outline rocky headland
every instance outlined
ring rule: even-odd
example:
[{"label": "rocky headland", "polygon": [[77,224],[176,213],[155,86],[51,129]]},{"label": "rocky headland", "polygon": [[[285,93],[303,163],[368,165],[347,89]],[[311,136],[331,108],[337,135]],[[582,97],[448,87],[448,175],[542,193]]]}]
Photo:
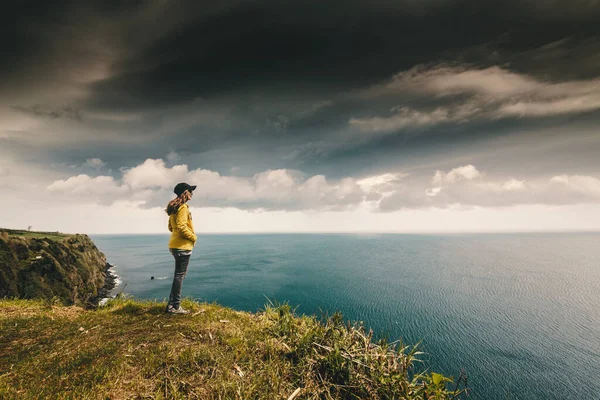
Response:
[{"label": "rocky headland", "polygon": [[102,298],[107,296],[115,284],[115,277],[110,272],[111,264],[108,263],[104,254],[100,252],[91,239],[86,234],[77,234],[69,235],[56,232],[35,232],[0,229],[0,298],[43,299],[57,301],[65,305],[93,306]]}]

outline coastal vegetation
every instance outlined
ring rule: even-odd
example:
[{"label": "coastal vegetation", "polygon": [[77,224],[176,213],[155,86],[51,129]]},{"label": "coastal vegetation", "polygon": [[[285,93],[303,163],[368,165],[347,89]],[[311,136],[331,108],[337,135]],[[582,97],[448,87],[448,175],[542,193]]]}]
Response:
[{"label": "coastal vegetation", "polygon": [[0,300],[0,399],[74,398],[97,399],[426,399],[457,399],[464,395],[464,378],[453,379],[431,372],[421,372],[417,347],[377,340],[359,324],[346,323],[340,314],[320,317],[296,315],[290,305],[269,303],[258,313],[241,312],[217,305],[184,300],[183,305],[192,311],[188,316],[164,314],[165,303],[121,298],[110,300],[106,306],[88,310],[76,306],[66,307],[39,300]]}]

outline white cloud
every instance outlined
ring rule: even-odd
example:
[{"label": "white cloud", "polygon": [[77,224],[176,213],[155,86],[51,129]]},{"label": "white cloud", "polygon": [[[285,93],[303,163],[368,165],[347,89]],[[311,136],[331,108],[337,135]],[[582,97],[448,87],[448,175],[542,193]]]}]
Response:
[{"label": "white cloud", "polygon": [[453,169],[447,173],[442,172],[444,171],[437,170],[432,179],[432,183],[436,185],[444,183],[453,183],[461,179],[472,180],[481,177],[481,173],[472,165],[458,167]]},{"label": "white cloud", "polygon": [[152,188],[161,188],[165,189],[171,186],[174,186],[173,182],[177,183],[184,180],[188,173],[188,169],[186,165],[177,165],[170,168],[166,167],[165,162],[161,159],[147,159],[144,163],[126,171],[123,177],[123,182],[128,185],[133,189]]},{"label": "white cloud", "polygon": [[376,94],[409,92],[440,96],[463,94],[479,95],[481,99],[492,100],[502,100],[515,99],[535,101],[537,99],[553,100],[578,98],[586,96],[597,99],[600,94],[600,78],[576,81],[554,82],[545,82],[523,74],[518,74],[499,67],[491,67],[484,69],[470,69],[465,66],[458,66],[450,67],[442,65],[428,69],[418,66],[394,76],[388,84],[372,88],[368,93]]},{"label": "white cloud", "polygon": [[169,162],[175,162],[180,160],[181,159],[180,155],[176,152],[174,151],[170,151],[167,155],[166,157]]},{"label": "white cloud", "polygon": [[[306,177],[298,171],[282,170],[264,171],[256,176],[246,177],[223,176],[213,171],[188,168],[184,180],[198,185],[197,193],[191,203],[199,232],[338,231],[400,231],[404,232],[572,229],[600,229],[600,181],[599,176],[555,173],[535,178],[528,174],[526,180],[519,177],[494,176],[492,172],[468,164],[440,170],[441,182],[433,185],[434,168],[426,175],[389,172],[367,177],[331,180],[322,175]],[[18,182],[13,186],[11,176],[0,176],[0,185],[10,196],[1,197],[0,218],[3,227],[26,228],[29,224],[40,230],[59,230],[71,232],[166,232],[164,206],[173,196],[171,184],[164,188],[157,187],[140,174],[139,179],[125,183],[123,175],[137,168],[141,171],[152,165],[160,170],[162,166],[156,159],[123,171],[119,177],[78,175],[58,179],[57,171],[16,168]]]},{"label": "white cloud", "polygon": [[267,170],[248,178],[229,176],[223,176],[216,172],[203,169],[188,170],[187,165],[176,165],[168,168],[162,159],[148,159],[139,165],[122,171],[122,178],[117,180],[109,176],[92,177],[83,174],[55,181],[47,188],[50,193],[61,194],[73,200],[84,200],[105,204],[109,204],[119,200],[140,201],[146,207],[161,206],[173,197],[172,188],[177,182],[186,182],[197,185],[194,200],[206,206],[231,206],[247,209],[339,209],[357,206],[362,203],[366,193],[353,178],[347,178],[331,183],[322,175],[316,175],[306,179],[301,172],[287,169]]},{"label": "white cloud", "polygon": [[559,175],[551,178],[551,182],[561,184],[570,189],[579,193],[589,196],[596,197],[600,197],[600,179],[595,178],[590,176],[572,175],[573,176],[565,175]]},{"label": "white cloud", "polygon": [[527,116],[538,117],[550,115],[556,115],[590,111],[600,108],[600,90],[597,94],[588,94],[553,100],[554,99],[541,99],[537,101],[520,101],[500,106],[497,112],[497,116]]},{"label": "white cloud", "polygon": [[472,117],[476,116],[482,111],[474,101],[456,106],[448,107],[439,107],[431,111],[420,111],[407,107],[396,107],[391,110],[395,113],[388,117],[353,118],[349,120],[349,124],[364,132],[393,132],[408,127],[413,127],[428,126],[450,122],[461,123],[469,121]]},{"label": "white cloud", "polygon": [[426,188],[425,194],[430,197],[434,197],[440,193],[443,188],[441,187],[435,187],[427,189]]},{"label": "white cloud", "polygon": [[91,177],[85,174],[81,174],[64,180],[57,180],[48,186],[47,190],[52,193],[64,194],[73,200],[82,199],[96,201],[101,204],[110,204],[117,200],[126,197],[130,193],[129,188],[125,185],[121,185],[110,176],[105,176]]},{"label": "white cloud", "polygon": [[498,67],[492,67],[485,69],[468,69],[464,67],[453,67],[443,66],[427,69],[422,66],[417,66],[409,70],[396,74],[390,83],[383,86],[380,90],[425,92],[441,96],[462,93],[469,93],[489,95],[499,97],[506,97],[529,92],[534,90],[538,87],[539,83],[531,78],[508,71]]},{"label": "white cloud", "polygon": [[503,183],[502,187],[504,190],[511,191],[524,190],[525,188],[525,181],[521,181],[514,179],[509,180]]},{"label": "white cloud", "polygon": [[448,110],[444,108],[439,108],[431,112],[421,112],[407,108],[402,108],[393,115],[389,117],[376,117],[360,119],[354,118],[350,120],[350,125],[357,127],[362,131],[383,132],[387,132],[397,130],[409,126],[414,126],[431,125],[443,122],[449,121],[451,118]]},{"label": "white cloud", "polygon": [[357,181],[357,184],[363,188],[368,191],[374,188],[381,190],[385,187],[398,182],[408,175],[404,173],[383,173],[385,174],[371,176],[369,177],[363,178]]},{"label": "white cloud", "polygon": [[379,205],[380,209],[387,212],[400,209],[415,208],[487,207],[506,207],[529,204],[547,205],[586,204],[600,204],[600,179],[591,176],[571,175],[558,175],[550,178],[527,181],[513,178],[506,180],[489,179],[472,165],[468,165],[452,169],[447,172],[437,170],[433,176],[430,183],[418,182],[399,188],[391,195],[383,197]]},{"label": "white cloud", "polygon": [[65,179],[55,181],[47,187],[49,193],[59,197],[64,201],[93,202],[106,205],[121,201],[137,202],[145,208],[162,207],[173,195],[172,188],[176,182],[186,182],[197,185],[194,200],[197,205],[213,207],[232,207],[251,210],[345,210],[365,206],[373,210],[388,212],[400,209],[471,207],[504,207],[522,204],[585,204],[600,203],[600,180],[594,176],[574,175],[556,175],[550,178],[542,178],[525,181],[514,178],[504,179],[491,179],[471,164],[454,168],[448,171],[436,170],[430,179],[411,177],[404,173],[388,173],[357,179],[350,177],[330,182],[324,175],[316,175],[306,178],[300,171],[281,169],[264,171],[249,177],[223,176],[216,172],[203,169],[188,170],[186,164],[167,167],[162,159],[148,159],[140,165],[123,171],[120,180],[109,176],[92,177],[82,174]]},{"label": "white cloud", "polygon": [[515,73],[499,67],[491,67],[484,69],[474,69],[463,66],[455,66],[451,67],[442,65],[429,69],[419,66],[397,74],[386,85],[378,85],[361,93],[368,98],[410,95],[412,96],[433,97],[446,101],[447,105],[421,110],[403,106],[395,107],[391,116],[378,116],[363,118],[350,118],[349,124],[364,132],[393,132],[409,127],[429,126],[444,123],[459,123],[481,118],[492,119],[511,117],[538,117],[579,113],[600,109],[600,78],[579,81],[553,82],[545,82],[526,75]]},{"label": "white cloud", "polygon": [[93,167],[91,168],[99,169],[105,166],[106,164],[105,162],[98,158],[87,158],[84,164],[86,166]]}]

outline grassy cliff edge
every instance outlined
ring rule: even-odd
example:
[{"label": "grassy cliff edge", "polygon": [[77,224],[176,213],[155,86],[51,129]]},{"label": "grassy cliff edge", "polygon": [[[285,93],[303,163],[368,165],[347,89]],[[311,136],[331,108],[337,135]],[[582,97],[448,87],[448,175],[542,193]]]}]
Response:
[{"label": "grassy cliff edge", "polygon": [[165,303],[118,298],[95,310],[53,305],[44,300],[0,300],[0,399],[72,398],[93,399],[379,399],[452,399],[462,397],[461,382],[432,372],[419,373],[414,370],[419,353],[415,348],[396,343],[374,342],[371,334],[357,324],[345,323],[339,314],[321,319],[311,316],[297,316],[289,305],[268,305],[259,313],[238,312],[218,305],[185,300],[183,305],[193,311],[188,315],[170,315],[163,313]]}]

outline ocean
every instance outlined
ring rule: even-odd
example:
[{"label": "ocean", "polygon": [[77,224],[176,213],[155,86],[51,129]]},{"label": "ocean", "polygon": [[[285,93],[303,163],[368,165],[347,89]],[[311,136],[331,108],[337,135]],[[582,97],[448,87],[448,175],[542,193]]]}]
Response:
[{"label": "ocean", "polygon": [[[288,302],[299,313],[322,315],[340,310],[346,319],[362,322],[379,336],[412,344],[422,341],[424,367],[456,378],[463,369],[467,374],[472,399],[600,399],[600,233],[536,233],[532,234],[471,234],[437,235],[381,234],[284,234],[200,235],[192,256],[183,289],[183,296],[247,311],[258,311],[269,301]],[[173,259],[167,248],[168,235],[90,235],[115,269],[121,283],[113,292],[123,292],[138,298],[164,300],[169,294],[174,266]]]}]

